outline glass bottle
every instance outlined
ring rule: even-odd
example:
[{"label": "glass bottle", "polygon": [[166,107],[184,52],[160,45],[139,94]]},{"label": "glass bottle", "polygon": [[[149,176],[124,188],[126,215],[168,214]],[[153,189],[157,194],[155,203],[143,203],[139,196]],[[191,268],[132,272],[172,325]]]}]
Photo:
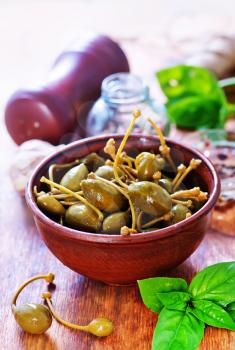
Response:
[{"label": "glass bottle", "polygon": [[166,133],[167,127],[167,120],[164,106],[151,97],[149,92],[149,88],[140,77],[129,73],[116,73],[109,76],[103,80],[101,90],[101,96],[93,106],[88,115],[86,128],[87,132],[87,136],[94,136],[99,134],[116,133],[125,133],[130,123],[132,116],[131,112],[137,108],[141,110],[142,116],[137,119],[133,132],[144,134],[155,134],[151,126],[147,121],[145,117],[147,116],[152,118],[162,130]]}]

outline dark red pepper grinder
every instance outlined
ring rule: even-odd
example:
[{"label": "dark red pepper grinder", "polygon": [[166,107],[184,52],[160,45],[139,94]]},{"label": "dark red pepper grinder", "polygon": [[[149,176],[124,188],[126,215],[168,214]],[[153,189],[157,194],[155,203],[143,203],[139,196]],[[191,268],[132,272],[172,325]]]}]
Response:
[{"label": "dark red pepper grinder", "polygon": [[35,90],[21,90],[16,92],[10,99],[7,104],[5,111],[5,120],[8,131],[14,141],[18,144],[30,139],[39,139],[47,141],[53,144],[58,144],[63,140],[63,136],[74,131],[79,123],[79,119],[84,117],[84,111],[99,97],[100,93],[101,84],[104,78],[111,74],[118,72],[129,72],[129,65],[126,56],[118,44],[105,35],[99,35],[86,38],[64,52],[59,56],[54,64],[48,80],[44,85]]}]

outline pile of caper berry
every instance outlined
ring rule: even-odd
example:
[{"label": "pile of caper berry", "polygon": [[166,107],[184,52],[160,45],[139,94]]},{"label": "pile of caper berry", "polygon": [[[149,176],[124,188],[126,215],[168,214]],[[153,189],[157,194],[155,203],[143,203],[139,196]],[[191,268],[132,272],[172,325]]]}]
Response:
[{"label": "pile of caper berry", "polygon": [[[197,159],[192,159],[187,167],[183,163],[177,166],[172,158],[170,147],[168,147],[161,131],[151,119],[147,117],[148,121],[156,131],[160,141],[159,153],[142,152],[133,157],[124,152],[124,147],[136,120],[140,115],[140,111],[134,111],[131,123],[120,145],[116,150],[115,139],[109,139],[104,149],[109,158],[105,159],[96,153],[92,153],[85,157],[68,164],[52,164],[48,171],[48,178],[42,177],[40,181],[49,186],[48,192],[35,190],[38,205],[41,210],[55,218],[63,225],[82,231],[109,234],[117,234],[126,235],[156,230],[179,222],[189,217],[202,206],[207,199],[207,193],[196,187],[189,189],[185,186],[184,180],[189,173],[200,165],[201,161]],[[55,172],[65,168],[65,173],[57,182],[54,178]],[[165,171],[170,168],[170,175]]]}]

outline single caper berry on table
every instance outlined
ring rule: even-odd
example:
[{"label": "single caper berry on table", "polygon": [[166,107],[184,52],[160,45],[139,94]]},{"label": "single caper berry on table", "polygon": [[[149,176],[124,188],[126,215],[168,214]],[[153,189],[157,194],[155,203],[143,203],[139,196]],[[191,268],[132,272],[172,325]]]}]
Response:
[{"label": "single caper berry on table", "polygon": [[45,332],[50,328],[52,321],[52,317],[50,312],[48,308],[45,306],[41,304],[35,304],[27,303],[29,304],[18,305],[20,306],[12,305],[12,310],[14,317],[16,321],[23,330],[29,333],[34,334],[41,334]]},{"label": "single caper berry on table", "polygon": [[75,204],[70,206],[66,211],[65,216],[65,223],[72,228],[85,230],[96,231],[101,227],[101,223],[97,215],[94,210],[93,210],[88,206],[82,203],[78,203],[80,204]]},{"label": "single caper berry on table", "polygon": [[81,187],[85,198],[96,207],[101,210],[111,213],[116,212],[121,210],[126,202],[125,197],[116,189],[111,185],[105,183],[98,179],[89,179],[81,181]]},{"label": "single caper berry on table", "polygon": [[129,214],[126,212],[119,212],[111,214],[104,219],[103,224],[103,232],[106,233],[114,233],[119,234],[121,229],[121,227],[130,225],[129,224],[130,220]]},{"label": "single caper berry on table", "polygon": [[128,192],[135,205],[136,208],[145,213],[158,217],[167,213],[171,210],[172,205],[172,201],[170,196],[168,192],[160,186],[152,182],[144,181],[140,182],[133,183],[128,186]]},{"label": "single caper berry on table", "polygon": [[91,321],[86,327],[87,327],[87,331],[92,334],[99,337],[104,337],[109,335],[113,332],[114,328],[113,322],[106,318],[99,317]]},{"label": "single caper berry on table", "polygon": [[[111,180],[115,178],[114,173],[113,167],[109,165],[103,165],[96,170],[95,174],[98,176],[108,180]],[[126,175],[119,169],[118,168],[118,173],[119,177]]]},{"label": "single caper berry on table", "polygon": [[181,204],[177,204],[173,206],[172,211],[173,215],[174,215],[172,219],[171,223],[174,224],[181,221],[185,219],[187,214],[191,214],[191,211],[185,205]]},{"label": "single caper berry on table", "polygon": [[42,210],[57,216],[61,216],[64,215],[65,211],[65,209],[61,203],[55,198],[52,195],[48,194],[43,194],[37,197],[37,203],[38,205]]},{"label": "single caper berry on table", "polygon": [[88,176],[88,170],[85,164],[82,163],[76,166],[75,166],[66,172],[62,179],[61,178],[60,184],[65,187],[75,192],[80,190],[80,182]]}]

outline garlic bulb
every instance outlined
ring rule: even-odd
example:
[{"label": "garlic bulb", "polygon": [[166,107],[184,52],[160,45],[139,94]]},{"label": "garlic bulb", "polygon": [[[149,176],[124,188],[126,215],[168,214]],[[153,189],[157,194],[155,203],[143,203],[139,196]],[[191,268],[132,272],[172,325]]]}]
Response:
[{"label": "garlic bulb", "polygon": [[35,139],[24,142],[17,149],[15,153],[9,169],[10,174],[15,190],[24,195],[25,188],[28,180],[31,174],[34,169],[44,158],[53,153],[57,150],[61,149],[64,145],[53,146],[53,145],[47,142]]}]

